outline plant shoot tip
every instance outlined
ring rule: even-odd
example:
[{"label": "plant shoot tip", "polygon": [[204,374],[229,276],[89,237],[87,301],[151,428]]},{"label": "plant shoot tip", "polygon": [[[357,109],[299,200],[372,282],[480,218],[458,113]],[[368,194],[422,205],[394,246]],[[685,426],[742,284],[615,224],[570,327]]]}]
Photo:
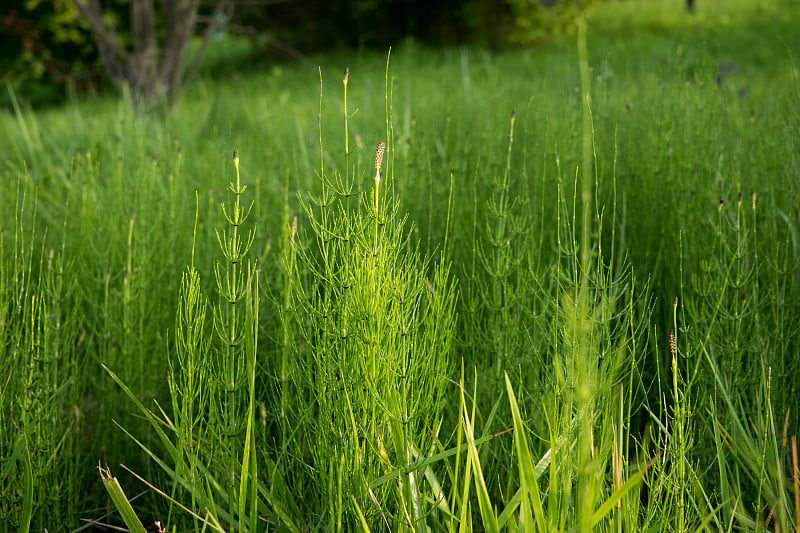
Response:
[{"label": "plant shoot tip", "polygon": [[375,159],[375,169],[379,172],[382,165],[383,159],[385,153],[386,147],[386,141],[381,141],[378,145],[376,152]]}]

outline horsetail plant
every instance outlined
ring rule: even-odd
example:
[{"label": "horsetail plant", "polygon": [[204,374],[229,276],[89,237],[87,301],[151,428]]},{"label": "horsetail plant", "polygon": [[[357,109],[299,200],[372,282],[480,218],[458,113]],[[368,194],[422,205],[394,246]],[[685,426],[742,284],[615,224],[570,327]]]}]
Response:
[{"label": "horsetail plant", "polygon": [[[291,426],[295,432],[317,436],[308,444],[313,470],[327,473],[328,482],[312,485],[315,495],[306,499],[326,501],[330,520],[346,531],[358,525],[381,523],[391,528],[407,523],[424,532],[426,494],[423,481],[413,470],[396,477],[395,482],[372,487],[370,482],[389,471],[411,464],[427,448],[426,428],[436,428],[442,415],[444,390],[449,369],[448,356],[453,327],[454,290],[446,263],[436,264],[421,258],[405,229],[405,218],[398,214],[398,202],[390,195],[381,195],[382,165],[388,146],[383,140],[375,151],[374,190],[362,193],[362,201],[354,206],[348,201],[351,185],[337,173],[332,176],[320,171],[322,197],[300,198],[311,230],[308,240],[297,234],[297,279],[288,285],[295,291],[290,308],[296,316],[286,316],[303,341],[295,343],[292,374],[299,377]],[[305,409],[305,398],[313,398],[313,405]],[[307,281],[300,276],[301,271],[309,274]],[[288,257],[285,268],[295,260]]]},{"label": "horsetail plant", "polygon": [[[255,421],[256,417],[255,384],[259,305],[257,270],[245,259],[253,243],[255,230],[250,230],[243,242],[240,230],[250,211],[242,209],[240,197],[246,188],[239,182],[238,153],[234,151],[236,182],[228,184],[234,199],[232,210],[222,204],[222,213],[230,228],[216,232],[225,267],[216,264],[214,269],[220,303],[214,307],[213,327],[217,340],[216,347],[204,333],[207,305],[200,289],[200,277],[194,266],[194,246],[191,263],[182,279],[179,308],[176,319],[175,354],[169,358],[169,385],[173,411],[172,419],[159,405],[157,412],[147,408],[112,370],[103,366],[111,377],[134,403],[155,432],[168,455],[166,459],[123,429],[173,480],[172,494],[167,494],[134,473],[154,491],[191,516],[196,529],[209,527],[222,532],[222,522],[241,531],[256,531],[259,508],[264,511],[264,503],[258,493],[264,489],[258,485]],[[180,502],[180,494],[189,492],[190,508]],[[121,514],[128,512],[124,499],[115,502]],[[113,487],[106,485],[111,495]]]},{"label": "horsetail plant", "polygon": [[81,495],[75,484],[80,478],[74,456],[59,451],[73,444],[80,419],[76,389],[72,387],[77,375],[74,346],[63,333],[77,322],[76,311],[63,304],[76,287],[63,277],[65,261],[63,239],[60,253],[47,248],[36,230],[38,202],[35,194],[29,198],[26,185],[18,180],[9,264],[5,262],[5,229],[0,221],[0,287],[0,382],[0,523],[26,531],[50,520],[67,522],[75,519],[75,512],[58,504],[64,499],[77,506]]},{"label": "horsetail plant", "polygon": [[[194,259],[197,224],[197,209],[196,212],[191,262],[182,276],[179,305],[176,318],[174,355],[169,357],[169,386],[177,437],[175,475],[189,480],[190,489],[191,509],[198,509],[198,503],[207,501],[204,484],[200,482],[200,470],[197,465],[201,457],[200,443],[204,441],[208,430],[206,415],[211,390],[206,385],[211,379],[209,352],[210,339],[205,333],[207,301],[201,290],[199,273],[194,266]],[[199,529],[199,523],[195,517],[194,528]]]},{"label": "horsetail plant", "polygon": [[[241,197],[247,187],[242,185],[240,179],[238,150],[234,150],[233,157],[235,172],[235,182],[229,183],[229,191],[233,196],[233,207],[229,210],[223,202],[221,209],[229,227],[215,232],[223,260],[216,263],[214,270],[219,302],[214,309],[214,329],[218,343],[213,367],[218,376],[214,390],[215,408],[212,412],[218,424],[217,445],[228,454],[228,466],[226,471],[228,511],[232,521],[237,512],[236,504],[238,492],[239,512],[244,512],[245,490],[237,491],[236,478],[241,466],[241,489],[245,488],[248,464],[251,458],[254,413],[254,381],[258,319],[257,294],[257,278],[249,261],[245,261],[255,238],[255,229],[250,229],[242,241],[241,229],[252,209],[252,203],[245,210]],[[240,461],[236,444],[240,433],[246,427],[244,450]],[[240,412],[245,399],[243,395],[244,386],[248,386],[248,406],[244,414]],[[254,490],[250,498],[256,497]]]},{"label": "horsetail plant", "polygon": [[505,167],[502,173],[493,178],[491,198],[485,202],[486,214],[482,239],[477,242],[477,256],[484,280],[476,273],[471,273],[473,290],[467,297],[471,320],[476,320],[475,327],[476,343],[483,352],[474,363],[491,369],[492,388],[498,392],[503,390],[503,373],[522,363],[524,371],[536,371],[525,361],[531,361],[525,347],[530,344],[526,338],[527,319],[523,304],[530,297],[531,283],[525,263],[529,250],[528,228],[530,223],[523,203],[511,193],[514,184],[511,161],[517,110],[511,111]]},{"label": "horsetail plant", "polygon": [[[316,133],[302,102],[304,75],[282,66],[265,76],[202,88],[169,116],[134,116],[127,108],[76,102],[66,111],[0,113],[0,199],[0,221],[0,530],[72,530],[91,517],[138,531],[559,531],[792,531],[800,520],[800,483],[794,442],[800,393],[795,353],[800,341],[800,235],[797,181],[797,70],[773,67],[760,76],[759,57],[737,52],[741,75],[714,82],[720,47],[680,47],[688,33],[635,37],[635,46],[607,39],[607,4],[579,26],[577,47],[554,43],[547,54],[489,56],[481,49],[430,51],[411,45],[400,50],[402,105],[393,109],[387,60],[385,109],[376,89],[355,105],[362,76],[343,75],[344,102],[320,111],[319,165],[308,162],[308,139]],[[208,170],[219,162],[212,144],[236,136],[287,175],[285,196],[274,179],[225,179],[221,214]],[[189,262],[189,223],[181,199],[194,187],[208,190],[195,215],[196,253]],[[38,215],[14,205],[10,173],[40,192]],[[271,256],[248,233],[253,222],[276,230],[279,255]],[[449,262],[460,267],[459,347],[450,351],[456,289]],[[268,322],[259,304],[262,265],[276,312]],[[145,484],[146,495],[110,473],[120,461]],[[381,85],[381,59],[366,53],[357,62],[377,74],[364,87]],[[734,23],[738,32],[701,32],[704,40],[753,34],[751,25]],[[168,162],[179,142],[192,155],[184,172]],[[48,241],[66,213],[70,226],[60,251]],[[344,128],[344,152],[323,148],[322,131],[339,139]],[[123,515],[99,518],[104,505],[118,505]],[[265,117],[273,134],[264,142],[256,135]],[[587,46],[587,23],[604,30]],[[391,113],[399,111],[404,126],[395,137]],[[535,155],[542,156],[541,179],[530,173]],[[470,384],[452,367],[463,356]],[[101,362],[131,383],[99,370]],[[445,218],[447,175],[452,196]],[[385,138],[383,162],[374,148]],[[322,116],[337,122],[323,130]],[[114,400],[130,396],[135,407]]]}]

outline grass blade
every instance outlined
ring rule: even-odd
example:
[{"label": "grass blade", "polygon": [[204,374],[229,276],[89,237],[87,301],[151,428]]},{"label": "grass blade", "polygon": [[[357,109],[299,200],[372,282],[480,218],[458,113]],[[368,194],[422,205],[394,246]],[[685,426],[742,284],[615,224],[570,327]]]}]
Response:
[{"label": "grass blade", "polygon": [[595,510],[591,517],[591,522],[593,528],[613,509],[617,502],[621,500],[625,495],[642,482],[644,475],[647,469],[642,469],[632,476],[602,504]]},{"label": "grass blade", "polygon": [[130,503],[117,479],[113,477],[109,469],[98,466],[102,481],[120,515],[131,533],[147,533],[146,529],[138,517]]},{"label": "grass blade", "polygon": [[[463,402],[464,406],[463,417],[462,421],[464,429],[464,433],[467,441],[468,453],[474,472],[473,476],[479,504],[480,513],[485,530],[490,533],[499,533],[499,527],[496,514],[492,504],[482,471],[480,461],[480,457],[476,444],[473,430],[469,415],[466,409],[466,402]],[[461,391],[462,397],[464,392],[462,387]]]},{"label": "grass blade", "polygon": [[[521,509],[521,520],[523,528],[531,527],[534,518],[539,531],[546,531],[546,523],[535,468],[525,434],[525,428],[520,413],[513,388],[507,373],[505,373],[505,383],[513,419],[514,431],[514,439],[519,467],[522,488]],[[532,509],[533,516],[529,515]]]},{"label": "grass blade", "polygon": [[24,491],[23,510],[19,528],[20,533],[25,533],[29,531],[33,512],[33,474],[29,450],[25,438],[25,434],[20,435],[20,441],[22,441],[24,449]]},{"label": "grass blade", "polygon": [[153,429],[159,437],[160,440],[169,453],[173,460],[177,458],[177,450],[175,446],[166,434],[150,410],[146,408],[125,383],[108,367],[104,364],[101,364],[102,367],[138,408],[150,423]]}]

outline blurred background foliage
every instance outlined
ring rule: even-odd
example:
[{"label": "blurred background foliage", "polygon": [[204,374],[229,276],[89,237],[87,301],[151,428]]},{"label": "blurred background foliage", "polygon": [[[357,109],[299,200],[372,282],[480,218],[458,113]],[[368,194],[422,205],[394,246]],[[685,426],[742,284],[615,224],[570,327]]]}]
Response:
[{"label": "blurred background foliage", "polygon": [[[0,21],[0,68],[7,82],[12,80],[23,88],[29,100],[35,102],[47,101],[54,98],[53,90],[47,85],[60,87],[69,86],[81,91],[94,90],[102,74],[102,70],[92,34],[71,0],[7,0],[3,5]],[[31,83],[38,81],[47,83]]]},{"label": "blurred background foliage", "polygon": [[[235,0],[232,16],[223,21],[212,21],[213,3],[201,2],[198,18],[198,32],[213,22],[222,23],[217,38],[232,34],[247,36],[252,57],[267,58],[270,63],[301,60],[318,51],[336,49],[386,49],[410,37],[428,45],[477,44],[499,50],[511,46],[527,46],[570,31],[574,20],[597,0],[345,0],[334,2],[323,0]],[[103,69],[93,35],[72,0],[6,0],[0,10],[0,69],[6,81],[26,103],[35,106],[60,103],[78,94],[93,94],[110,86]],[[105,22],[115,28],[125,44],[130,42],[130,0],[103,0]],[[11,102],[8,91],[2,91],[0,106],[8,108]]]}]

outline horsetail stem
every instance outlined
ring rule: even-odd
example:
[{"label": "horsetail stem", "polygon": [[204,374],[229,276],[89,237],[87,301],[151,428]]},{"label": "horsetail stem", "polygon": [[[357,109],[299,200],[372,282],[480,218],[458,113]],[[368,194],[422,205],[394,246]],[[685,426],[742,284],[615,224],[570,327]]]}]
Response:
[{"label": "horsetail stem", "polygon": [[343,77],[343,83],[344,93],[343,97],[344,103],[344,118],[345,140],[345,157],[349,160],[350,151],[349,150],[348,116],[347,105],[347,90],[350,72],[349,67],[345,67]]}]

